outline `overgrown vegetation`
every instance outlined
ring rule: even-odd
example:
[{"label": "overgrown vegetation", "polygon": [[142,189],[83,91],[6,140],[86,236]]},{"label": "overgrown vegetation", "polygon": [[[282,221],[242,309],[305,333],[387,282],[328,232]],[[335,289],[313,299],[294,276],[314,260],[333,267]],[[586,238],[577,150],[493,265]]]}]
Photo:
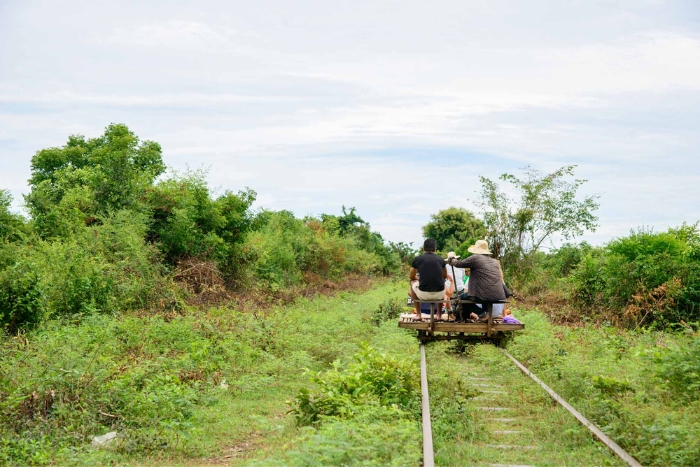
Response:
[{"label": "overgrown vegetation", "polygon": [[700,319],[700,234],[698,224],[686,225],[663,232],[641,229],[632,232],[629,236],[616,239],[601,247],[592,247],[586,243],[565,245],[547,254],[541,253],[534,258],[527,276],[518,276],[520,290],[526,294],[546,297],[546,301],[557,303],[558,308],[550,307],[553,316],[568,319],[606,322],[632,328],[643,326],[667,327],[681,329],[685,326],[698,326]]},{"label": "overgrown vegetation", "polygon": [[641,328],[633,332],[609,326],[591,326],[573,327],[552,325],[542,313],[515,310],[516,315],[527,323],[527,330],[516,337],[509,347],[509,351],[556,391],[583,413],[644,465],[663,465],[692,466],[700,464],[700,446],[696,441],[700,435],[700,406],[698,397],[700,384],[700,337],[697,331],[669,332]]},{"label": "overgrown vegetation", "polygon": [[400,268],[401,254],[356,214],[354,208],[341,214],[299,219],[289,212],[253,211],[251,207],[256,195],[251,189],[214,195],[203,172],[167,173],[158,143],[141,140],[124,125],[112,124],[98,138],[71,136],[64,147],[39,150],[32,159],[31,192],[24,198],[31,217],[28,221],[10,211],[11,199],[7,191],[0,192],[0,323],[10,334],[56,317],[75,319],[94,314],[133,310],[180,310],[187,298],[204,292],[245,291],[279,292],[293,286],[338,279],[353,274],[365,276],[391,274]]},{"label": "overgrown vegetation", "polygon": [[[377,302],[403,292],[403,288],[389,283],[364,295],[341,293],[335,298],[299,299],[295,305],[273,309],[265,313],[242,313],[224,307],[202,310],[190,308],[170,316],[120,316],[93,314],[76,323],[46,321],[24,334],[3,340],[0,351],[0,465],[126,465],[130,460],[147,458],[153,464],[173,465],[183,458],[223,455],[232,443],[253,443],[237,455],[261,459],[260,465],[417,465],[420,454],[420,425],[416,422],[418,381],[413,336],[396,329],[394,321],[375,326],[370,321]],[[286,402],[307,391],[313,399],[343,401],[325,405],[349,408],[333,413],[316,411],[309,404],[298,412],[317,421],[310,427],[299,430]],[[112,431],[120,434],[114,442],[101,449],[90,447],[91,437]],[[292,440],[292,445],[271,457],[264,450],[269,445],[283,446]],[[246,441],[264,435],[264,446]],[[317,382],[312,384],[301,369],[306,367]],[[401,448],[409,439],[413,441],[410,449]],[[358,433],[374,438],[358,438]]]},{"label": "overgrown vegetation", "polygon": [[[363,296],[340,292],[335,299],[294,300],[305,287],[322,285],[330,289],[347,277],[370,278],[398,273],[416,254],[411,245],[385,242],[352,208],[302,219],[287,211],[252,210],[256,195],[251,189],[215,194],[201,171],[167,172],[158,143],[141,141],[124,125],[110,125],[98,139],[72,135],[65,146],[38,151],[32,160],[31,192],[25,198],[30,219],[12,212],[9,192],[0,190],[0,419],[0,465],[119,465],[148,458],[153,464],[231,453],[223,458],[248,465],[418,465],[420,461],[419,396],[414,334],[397,329],[394,322],[405,307],[406,283],[386,284]],[[565,167],[546,176],[528,168],[524,177],[502,176],[520,196],[512,199],[494,182],[483,178],[483,221],[464,209],[450,208],[433,216],[424,233],[437,239],[441,250],[467,256],[466,247],[484,235],[505,265],[506,278],[522,298],[546,298],[548,318],[580,325],[576,328],[556,327],[537,312],[515,312],[529,327],[511,344],[513,352],[647,465],[698,465],[700,344],[700,232],[696,223],[658,233],[644,228],[602,246],[570,243],[544,254],[540,248],[555,233],[570,239],[596,227],[596,196],[576,199],[581,180],[568,181],[574,167]],[[487,438],[475,410],[476,387],[466,374],[456,373],[450,346],[440,344],[437,360],[431,362],[431,391],[438,462],[489,456],[471,449]],[[591,447],[591,440],[568,424],[565,449],[585,447],[579,455],[596,463],[614,463]],[[471,350],[485,373],[504,378],[508,373],[483,346]],[[555,427],[567,422],[552,418],[533,428],[539,435],[555,437]],[[117,439],[103,448],[90,447],[91,437],[116,430]],[[231,296],[267,303],[239,313]],[[558,443],[548,459],[564,464],[575,457],[560,455]],[[517,385],[522,402],[538,398]],[[287,297],[271,307],[269,298]]]}]

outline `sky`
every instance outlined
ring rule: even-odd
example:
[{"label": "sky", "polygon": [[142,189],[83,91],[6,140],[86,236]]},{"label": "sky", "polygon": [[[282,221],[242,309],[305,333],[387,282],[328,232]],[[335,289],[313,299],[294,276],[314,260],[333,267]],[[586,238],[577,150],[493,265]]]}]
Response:
[{"label": "sky", "polygon": [[700,6],[698,0],[532,1],[306,1],[260,0],[253,2],[201,0],[140,1],[69,1],[0,0],[0,189],[10,189],[20,211],[34,153],[42,148],[62,146],[71,134],[98,137],[109,123],[126,123],[141,139],[160,142],[166,164],[176,170],[206,168],[211,185],[221,191],[251,188],[259,194],[256,207],[291,210],[300,216],[339,212],[342,205],[353,208],[388,240],[421,243],[421,227],[439,210],[455,205],[477,211],[478,176],[494,178],[505,172],[517,174],[527,165],[546,172],[571,164],[577,165],[576,177],[588,179],[580,194],[600,196],[599,229],[582,238],[598,245],[643,225],[658,230],[700,220]]}]

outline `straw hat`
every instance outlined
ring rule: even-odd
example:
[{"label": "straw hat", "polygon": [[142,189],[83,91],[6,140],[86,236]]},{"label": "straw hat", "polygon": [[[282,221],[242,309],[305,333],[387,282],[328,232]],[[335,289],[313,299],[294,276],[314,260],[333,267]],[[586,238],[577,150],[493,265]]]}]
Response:
[{"label": "straw hat", "polygon": [[456,255],[454,251],[452,251],[447,254],[447,258],[446,258],[448,261],[452,258],[458,259],[461,257],[458,255]]},{"label": "straw hat", "polygon": [[475,245],[469,247],[468,250],[470,253],[488,255],[492,255],[492,252],[489,251],[488,244],[485,240],[477,240],[475,244]]}]

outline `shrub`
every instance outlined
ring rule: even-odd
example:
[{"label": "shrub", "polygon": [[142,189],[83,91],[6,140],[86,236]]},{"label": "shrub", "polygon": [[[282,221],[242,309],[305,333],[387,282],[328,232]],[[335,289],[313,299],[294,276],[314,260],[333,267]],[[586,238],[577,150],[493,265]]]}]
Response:
[{"label": "shrub", "polygon": [[17,246],[14,265],[0,272],[0,322],[10,330],[34,325],[47,318],[56,317],[75,317],[101,312],[112,312],[156,306],[176,306],[178,294],[172,282],[166,277],[160,263],[157,248],[145,242],[146,218],[128,211],[122,211],[104,220],[102,224],[80,229],[70,238],[49,240],[33,239],[29,242]]},{"label": "shrub", "polygon": [[31,263],[24,260],[0,272],[0,323],[8,332],[15,332],[19,327],[36,324],[44,319],[46,310],[39,278],[33,268]]},{"label": "shrub", "polygon": [[386,262],[377,254],[362,248],[354,237],[345,237],[316,218],[298,219],[289,211],[276,212],[266,211],[259,214],[256,223],[261,226],[258,230],[251,232],[248,236],[244,249],[251,258],[255,278],[272,290],[278,290],[302,283],[304,273],[314,274],[326,279],[334,280],[351,273],[366,275],[381,273]]},{"label": "shrub", "polygon": [[70,235],[76,227],[98,223],[102,217],[123,209],[139,209],[141,194],[165,169],[162,159],[160,145],[151,141],[140,142],[137,136],[123,124],[110,124],[101,137],[87,139],[83,136],[70,136],[66,145],[60,148],[51,148],[38,151],[32,159],[32,176],[29,181],[31,192],[25,198],[37,232],[44,238]]},{"label": "shrub", "polygon": [[360,406],[366,404],[384,406],[394,405],[403,410],[415,410],[419,379],[415,364],[399,360],[378,352],[370,347],[365,347],[353,357],[354,361],[342,371],[339,362],[334,362],[332,369],[324,373],[311,374],[310,380],[319,387],[315,392],[303,388],[293,402],[293,411],[300,426],[319,423],[323,417],[335,417],[344,418],[351,417],[360,410]]},{"label": "shrub", "polygon": [[628,236],[611,242],[603,248],[588,249],[573,270],[571,280],[575,302],[580,307],[612,310],[619,317],[625,317],[635,326],[645,323],[671,323],[683,320],[697,320],[700,316],[696,303],[700,300],[700,265],[696,257],[700,243],[700,236],[696,226],[684,226],[678,229],[671,229],[663,234],[641,229]]},{"label": "shrub", "polygon": [[25,225],[25,221],[23,217],[10,211],[12,201],[12,197],[8,190],[0,190],[0,244],[20,240],[24,235]]},{"label": "shrub", "polygon": [[401,299],[389,299],[378,306],[373,313],[372,322],[378,326],[383,322],[397,319],[406,308],[406,302]]},{"label": "shrub", "polygon": [[237,246],[243,242],[245,234],[252,228],[253,218],[249,209],[255,198],[255,193],[251,190],[235,193],[227,192],[213,200],[205,178],[206,173],[200,171],[176,174],[146,190],[145,200],[152,213],[148,238],[159,244],[167,261],[171,264],[194,257],[204,260],[213,260],[226,276],[235,275],[241,253]]},{"label": "shrub", "polygon": [[666,349],[658,354],[655,359],[657,366],[656,373],[664,385],[677,396],[683,399],[694,401],[700,400],[700,338],[696,337],[686,346],[681,346],[671,349]]}]

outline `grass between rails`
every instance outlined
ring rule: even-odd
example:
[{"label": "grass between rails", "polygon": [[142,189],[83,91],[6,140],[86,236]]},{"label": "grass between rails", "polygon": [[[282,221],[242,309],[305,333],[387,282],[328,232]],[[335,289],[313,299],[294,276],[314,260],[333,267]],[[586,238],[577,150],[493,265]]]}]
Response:
[{"label": "grass between rails", "polygon": [[[431,394],[440,394],[437,404],[431,400],[433,408],[436,465],[447,466],[504,464],[509,465],[566,466],[624,466],[605,446],[593,439],[587,430],[563,408],[559,406],[537,385],[524,375],[496,348],[490,345],[468,346],[465,355],[452,356],[453,346],[445,343],[430,344],[428,351],[428,369]],[[451,373],[451,378],[461,381],[462,386],[469,388],[469,396],[462,405],[471,422],[457,435],[449,428],[455,420],[455,410],[446,411],[442,399],[451,395],[442,396],[436,389],[441,387],[444,373]]]}]

